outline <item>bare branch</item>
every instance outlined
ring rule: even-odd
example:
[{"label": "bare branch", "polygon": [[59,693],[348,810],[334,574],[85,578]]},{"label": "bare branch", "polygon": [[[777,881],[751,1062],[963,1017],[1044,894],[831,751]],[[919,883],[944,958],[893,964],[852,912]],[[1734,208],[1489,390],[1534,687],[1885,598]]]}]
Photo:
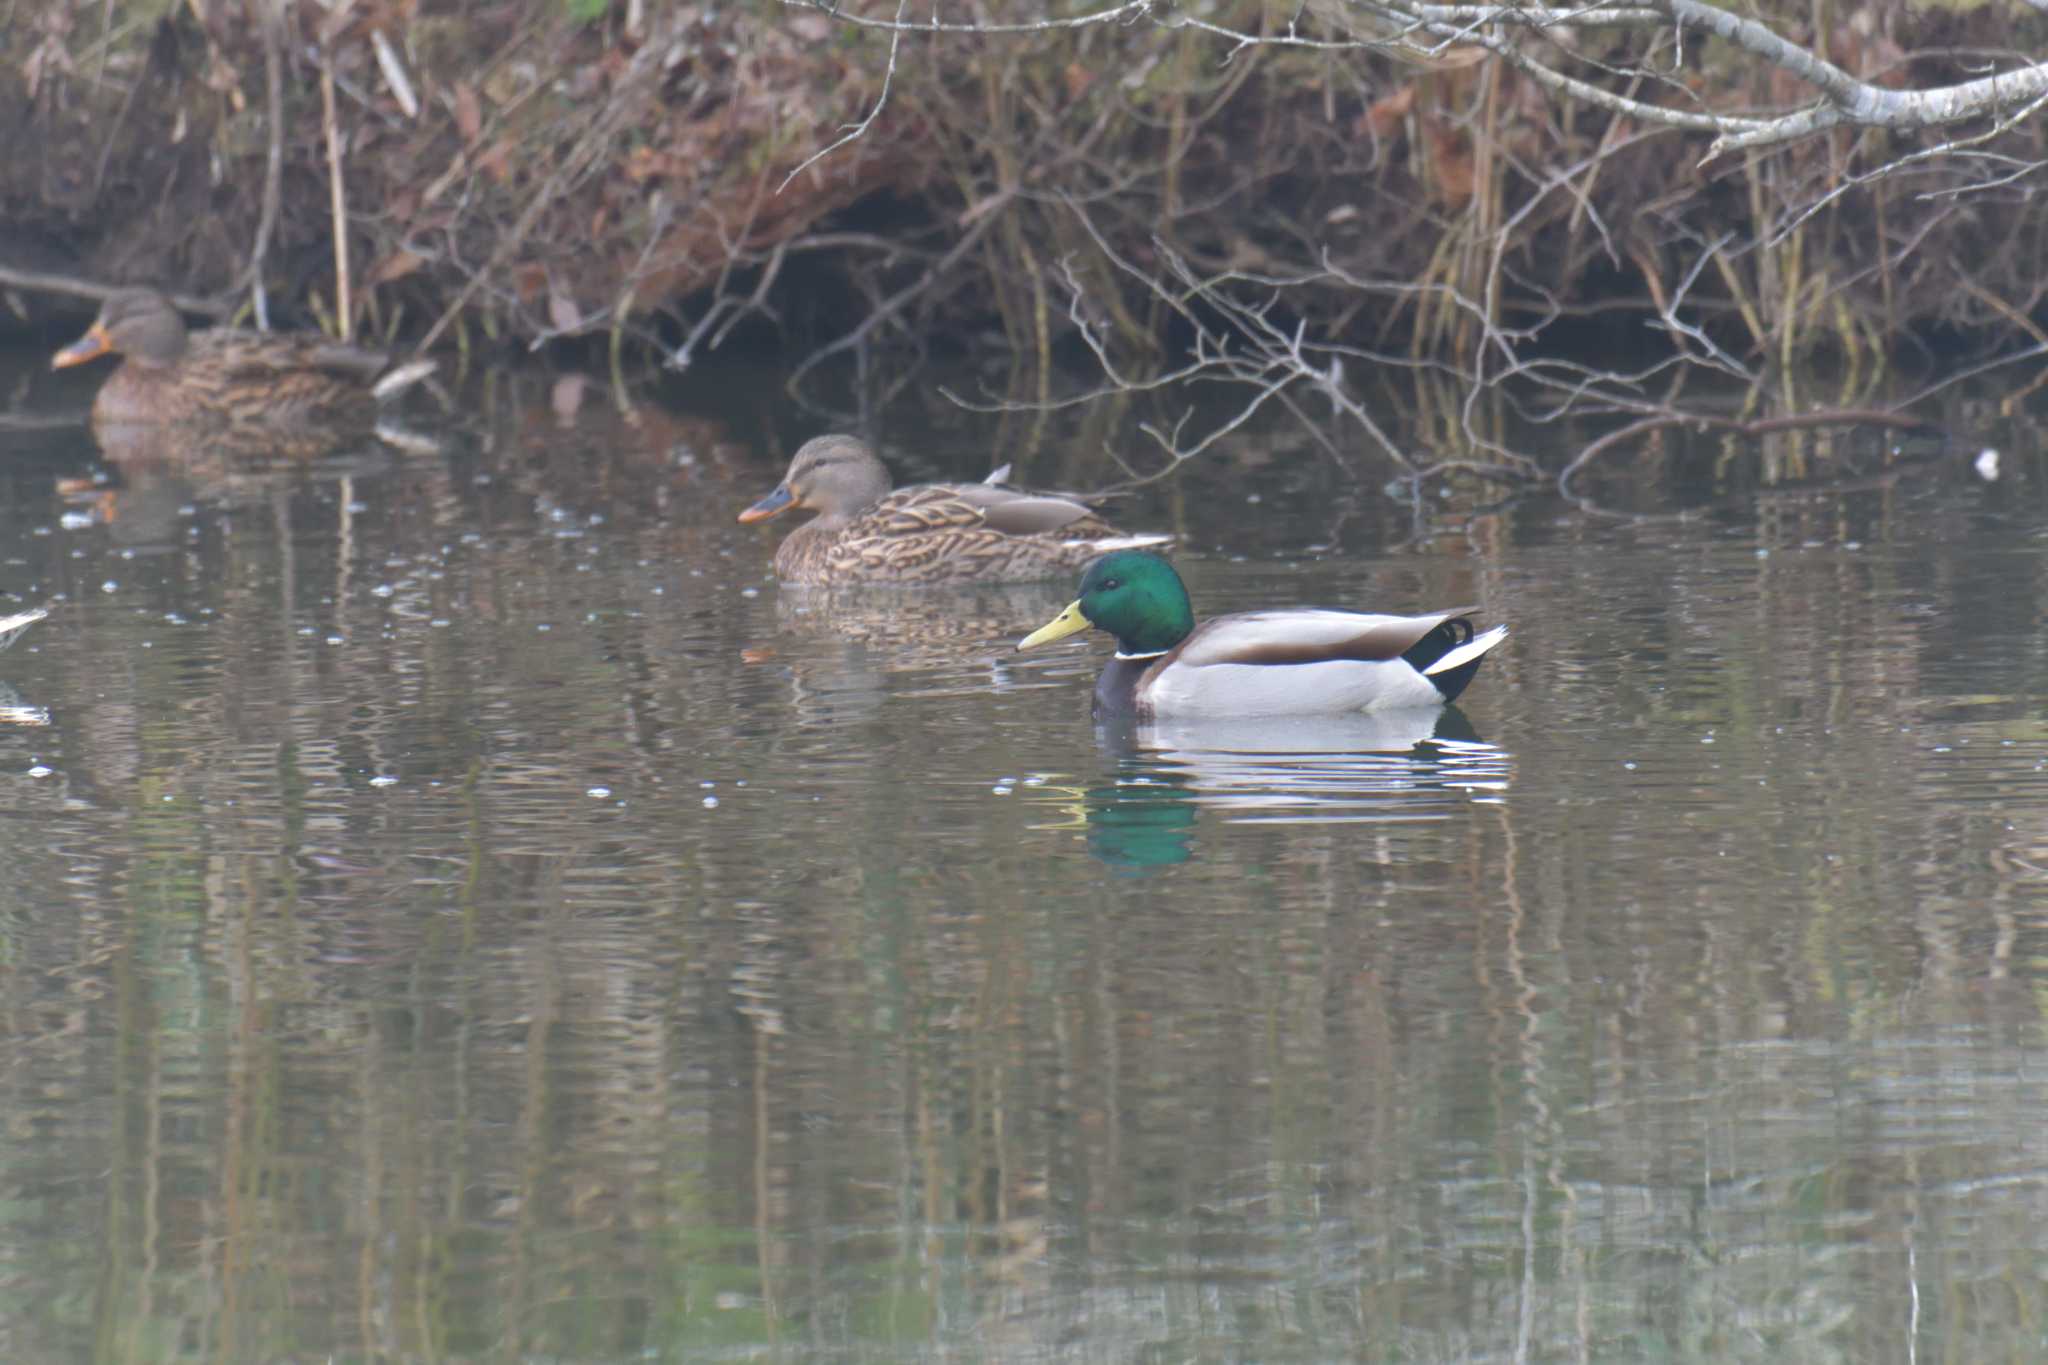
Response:
[{"label": "bare branch", "polygon": [[994,223],[1000,220],[1001,212],[989,211],[979,216],[951,249],[928,267],[916,280],[876,306],[856,328],[830,343],[811,352],[792,372],[785,386],[792,393],[797,392],[808,373],[831,356],[861,345],[884,323],[893,319],[898,312],[934,286],[952,264],[970,252]]},{"label": "bare branch", "polygon": [[1138,19],[1153,9],[1153,0],[1130,0],[1109,10],[1087,15],[1039,20],[1026,23],[940,22],[936,17],[924,23],[905,23],[902,19],[903,8],[899,5],[897,20],[891,21],[879,20],[845,12],[830,0],[782,0],[792,7],[814,9],[839,22],[858,27],[905,32],[934,33],[1021,34],[1083,28]]},{"label": "bare branch", "polygon": [[902,18],[907,9],[908,0],[899,0],[896,23],[892,27],[889,51],[881,89],[872,108],[859,123],[851,126],[836,140],[804,160],[787,175],[776,191],[779,195],[806,170],[838,149],[864,135],[885,108],[895,73],[903,30]]},{"label": "bare branch", "polygon": [[[1691,423],[1752,438],[1789,428],[1850,423],[1922,425],[1919,418],[1845,399],[1835,411],[1762,417],[1761,356],[1788,362],[1819,336],[1863,375],[1869,345],[1896,334],[1893,291],[1935,289],[1923,241],[1952,212],[1926,198],[1998,187],[2047,165],[1987,144],[2048,108],[2048,65],[2008,53],[1971,55],[2008,68],[1928,90],[1890,88],[1932,62],[1860,29],[1825,49],[1796,42],[1747,12],[1697,0],[1531,6],[1316,0],[1265,28],[1217,9],[1132,0],[1085,14],[997,24],[950,18],[937,0],[927,22],[841,15],[824,0],[784,0],[891,34],[890,75],[904,34],[1035,35],[1138,23],[1215,38],[1204,72],[1175,86],[1101,80],[1037,79],[989,98],[997,129],[960,135],[958,146],[983,160],[961,180],[966,240],[805,366],[866,339],[933,283],[987,224],[982,201],[1025,214],[1061,204],[1097,254],[1075,249],[1059,215],[1034,220],[1060,242],[1054,262],[1013,247],[1030,279],[1041,358],[1050,314],[1100,371],[1086,392],[1041,393],[1037,402],[946,397],[980,411],[1048,411],[1111,396],[1177,395],[1141,429],[1165,457],[1146,481],[1244,434],[1262,416],[1292,414],[1322,451],[1362,473],[1371,456],[1414,498],[1423,479],[1453,474],[1517,485],[1555,477],[1563,495],[1590,463],[1629,439]],[[1572,297],[1573,275],[1612,269],[1653,333],[1653,354],[1619,369],[1534,353],[1552,323],[1602,310]],[[1268,48],[1329,55],[1320,112],[1304,97],[1299,122],[1250,135],[1214,117]],[[1525,425],[1594,416],[1620,423],[1553,476],[1512,446]],[[1775,148],[1835,127],[1917,131],[1977,119],[1966,134],[1899,156],[1884,137],[1829,139],[1788,154],[1729,158],[1705,176],[1690,170],[1732,150]],[[1371,386],[1402,367],[1450,376],[1434,406],[1403,426]],[[2044,296],[1963,289],[1937,303],[1944,314],[2026,318]],[[1872,195],[1869,218],[1842,214],[1844,197],[1940,163],[1948,173],[1913,197]],[[1408,201],[1406,237],[1383,245],[1371,233],[1402,213],[1313,180],[1341,174]],[[1686,386],[1704,372],[1743,381],[1744,411],[1695,413]],[[1412,82],[1349,54],[1380,54],[1445,70],[1483,63],[1478,79]],[[1101,133],[1118,118],[1147,131],[1158,157],[1127,156]],[[1644,142],[1676,133],[1703,135],[1689,153],[1653,167]],[[1226,408],[1175,400],[1195,382],[1237,387]],[[2024,251],[2035,239],[2001,220],[1979,239]],[[881,113],[878,104],[820,156],[863,134]],[[1393,353],[1410,321],[1414,350],[1452,353],[1451,359]],[[1046,284],[1066,293],[1065,318],[1042,305]],[[1180,351],[1163,362],[1145,345],[1164,333]],[[1699,81],[1703,39],[1719,40]],[[1273,164],[1239,154],[1278,147]],[[1099,54],[1105,34],[1074,41]],[[1154,44],[1145,55],[1200,50]],[[1612,176],[1643,177],[1617,193]]]},{"label": "bare branch", "polygon": [[[2048,93],[2048,63],[2034,63],[1946,87],[1916,91],[1895,91],[1860,79],[1761,23],[1700,0],[1652,0],[1647,5],[1591,4],[1582,6],[1438,5],[1362,0],[1354,7],[1365,20],[1384,31],[1361,37],[1325,38],[1299,33],[1293,24],[1281,32],[1245,31],[1185,13],[1156,15],[1162,27],[1194,29],[1229,41],[1233,52],[1256,46],[1299,47],[1329,51],[1379,49],[1438,59],[1453,45],[1479,46],[1557,94],[1660,126],[1718,134],[1705,159],[1736,150],[1792,141],[1844,124],[1907,130],[1940,126],[2025,106]],[[1513,33],[1606,28],[1654,29],[1667,26],[1717,37],[1811,85],[1822,99],[1810,107],[1773,117],[1690,111],[1622,96],[1559,70],[1517,45]],[[903,21],[904,0],[893,22],[844,13],[824,0],[784,0],[830,14],[841,23],[889,31],[898,38],[905,33],[1026,34],[1126,22],[1158,14],[1154,0],[1132,0],[1092,14],[1015,23]]]}]

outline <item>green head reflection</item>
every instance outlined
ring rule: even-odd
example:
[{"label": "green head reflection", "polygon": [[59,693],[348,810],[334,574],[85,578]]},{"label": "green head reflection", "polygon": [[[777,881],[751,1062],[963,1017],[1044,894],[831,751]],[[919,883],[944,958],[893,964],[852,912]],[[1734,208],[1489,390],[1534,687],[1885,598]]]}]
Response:
[{"label": "green head reflection", "polygon": [[1174,865],[1190,859],[1193,849],[1197,812],[1192,790],[1184,777],[1153,771],[1090,789],[1086,796],[1087,845],[1092,855],[1112,867],[1135,871]]}]

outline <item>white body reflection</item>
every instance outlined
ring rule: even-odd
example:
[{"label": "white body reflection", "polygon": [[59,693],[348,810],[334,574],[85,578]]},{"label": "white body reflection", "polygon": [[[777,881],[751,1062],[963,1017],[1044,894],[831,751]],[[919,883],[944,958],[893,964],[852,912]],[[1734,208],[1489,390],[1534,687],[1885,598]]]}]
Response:
[{"label": "white body reflection", "polygon": [[[50,717],[46,707],[25,703],[11,686],[0,682],[0,725],[39,727],[48,725]],[[9,647],[31,626],[47,617],[47,609],[38,608],[0,617],[0,651]]]},{"label": "white body reflection", "polygon": [[1156,765],[1160,775],[1176,776],[1199,805],[1226,811],[1231,819],[1276,822],[1372,822],[1446,818],[1452,805],[1476,799],[1493,799],[1508,786],[1512,769],[1510,754],[1479,739],[1456,707],[1430,707],[1330,717],[1280,717],[1158,721],[1140,724],[1104,738],[1125,748],[1134,767]]}]

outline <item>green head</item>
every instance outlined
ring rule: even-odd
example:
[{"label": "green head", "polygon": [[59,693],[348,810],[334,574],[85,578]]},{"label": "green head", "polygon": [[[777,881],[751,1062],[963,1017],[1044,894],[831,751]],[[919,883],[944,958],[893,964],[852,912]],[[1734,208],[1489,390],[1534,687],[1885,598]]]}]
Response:
[{"label": "green head", "polygon": [[1120,654],[1143,655],[1168,651],[1188,636],[1195,626],[1192,608],[1184,583],[1170,563],[1158,556],[1144,551],[1129,550],[1112,553],[1093,562],[1083,576],[1077,600],[1051,622],[1020,641],[1020,650],[1053,641],[1094,625],[1116,637]]}]

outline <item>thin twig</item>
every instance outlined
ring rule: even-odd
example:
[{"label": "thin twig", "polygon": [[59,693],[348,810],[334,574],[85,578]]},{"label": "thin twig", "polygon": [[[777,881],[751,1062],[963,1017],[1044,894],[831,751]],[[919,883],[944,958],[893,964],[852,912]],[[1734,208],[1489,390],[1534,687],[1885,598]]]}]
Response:
[{"label": "thin twig", "polygon": [[323,131],[326,141],[330,188],[330,204],[336,277],[336,323],[339,340],[350,341],[353,328],[350,285],[346,199],[341,157],[340,134],[335,100],[331,50],[322,49],[320,65],[323,112]]},{"label": "thin twig", "polygon": [[615,82],[610,97],[589,114],[580,135],[532,197],[508,234],[500,237],[486,260],[445,308],[415,348],[416,353],[429,349],[488,280],[494,279],[505,263],[520,249],[544,213],[557,206],[559,195],[609,148],[615,130],[627,120],[643,87],[659,74],[666,45],[651,42],[638,50],[624,73]]},{"label": "thin twig", "polygon": [[991,210],[978,217],[953,247],[925,270],[918,279],[875,306],[857,327],[830,343],[811,352],[794,370],[785,384],[786,391],[796,393],[807,374],[826,358],[864,343],[873,332],[944,277],[952,265],[972,251],[986,233],[1003,215]]},{"label": "thin twig", "polygon": [[898,0],[896,27],[892,28],[888,57],[881,90],[872,108],[858,124],[852,125],[836,140],[807,158],[789,173],[777,188],[776,193],[780,194],[804,171],[836,150],[864,135],[885,108],[895,73],[898,53],[903,32],[902,22],[909,0]]},{"label": "thin twig", "polygon": [[263,283],[263,269],[280,210],[283,151],[282,35],[279,30],[285,21],[281,0],[266,5],[259,21],[264,53],[267,119],[267,154],[259,223],[239,285],[251,291],[251,300],[259,329],[268,330],[267,298]]}]

